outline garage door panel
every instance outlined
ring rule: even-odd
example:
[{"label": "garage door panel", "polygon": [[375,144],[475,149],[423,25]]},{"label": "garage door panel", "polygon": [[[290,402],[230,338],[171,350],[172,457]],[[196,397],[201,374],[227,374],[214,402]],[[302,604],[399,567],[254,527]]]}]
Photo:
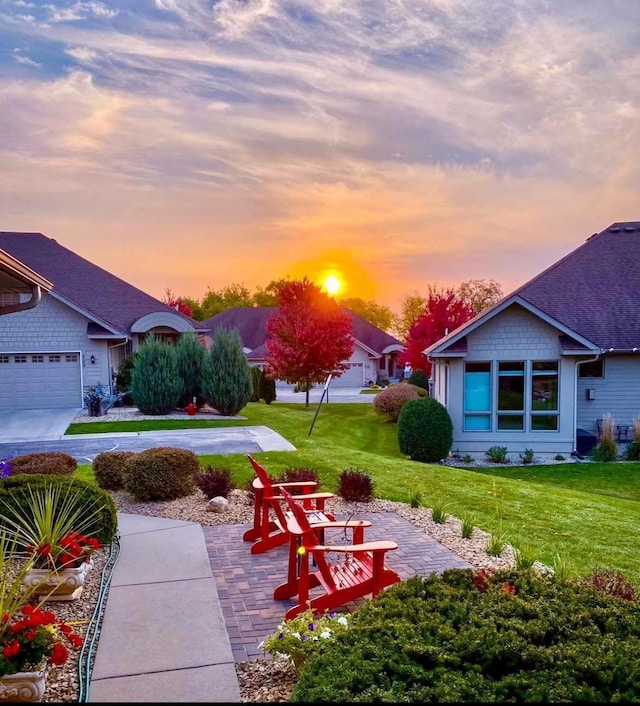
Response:
[{"label": "garage door panel", "polygon": [[46,408],[81,407],[81,380],[79,358],[77,353],[50,354],[30,353],[0,353],[0,410]]},{"label": "garage door panel", "polygon": [[341,377],[333,377],[331,383],[331,387],[357,387],[359,388],[363,386],[364,372],[364,363],[351,363],[349,369],[342,373]]}]

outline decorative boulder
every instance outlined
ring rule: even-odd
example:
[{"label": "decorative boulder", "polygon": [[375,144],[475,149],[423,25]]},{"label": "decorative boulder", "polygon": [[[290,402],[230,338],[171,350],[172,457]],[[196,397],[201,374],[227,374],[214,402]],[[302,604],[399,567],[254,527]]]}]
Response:
[{"label": "decorative boulder", "polygon": [[229,503],[225,497],[221,496],[217,496],[208,501],[208,511],[220,513],[225,511],[228,507]]}]

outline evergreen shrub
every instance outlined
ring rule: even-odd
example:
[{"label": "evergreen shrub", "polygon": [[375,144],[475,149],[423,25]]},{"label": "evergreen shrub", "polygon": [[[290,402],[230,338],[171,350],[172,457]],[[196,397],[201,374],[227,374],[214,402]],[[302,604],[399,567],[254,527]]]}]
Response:
[{"label": "evergreen shrub", "polygon": [[138,453],[129,461],[127,471],[123,480],[123,486],[137,501],[170,500],[189,495],[196,490],[195,479],[202,472],[197,455],[193,452],[188,450],[169,447],[156,447]]},{"label": "evergreen shrub", "polygon": [[201,407],[205,400],[202,394],[202,376],[205,353],[205,348],[198,338],[197,333],[186,333],[181,335],[175,346],[177,369],[178,375],[182,382],[182,392],[177,403],[178,407],[183,408],[195,401],[196,407]]},{"label": "evergreen shrub", "polygon": [[640,698],[640,604],[571,580],[528,572],[455,569],[423,578],[416,576],[392,586],[354,611],[347,631],[307,662],[293,689],[291,701],[302,702],[539,703],[637,702]]},{"label": "evergreen shrub", "polygon": [[389,421],[394,422],[398,420],[401,410],[407,402],[426,396],[427,392],[423,388],[413,385],[408,382],[401,384],[388,386],[380,391],[375,397],[373,401],[373,407],[375,412],[384,417]]},{"label": "evergreen shrub", "polygon": [[265,401],[266,404],[269,405],[276,400],[276,384],[275,380],[268,377],[263,373],[261,378],[260,391],[260,398]]},{"label": "evergreen shrub", "polygon": [[132,373],[130,392],[134,403],[143,414],[154,415],[163,415],[167,414],[177,407],[182,391],[183,384],[178,372],[177,357],[175,347],[161,341],[153,336],[149,336],[143,342],[138,349]]},{"label": "evergreen shrub", "polygon": [[419,368],[413,370],[408,379],[409,383],[417,386],[422,388],[428,392],[429,388],[429,377],[425,371]]},{"label": "evergreen shrub", "polygon": [[251,402],[259,402],[261,398],[261,386],[263,374],[262,370],[259,366],[255,365],[250,367],[252,378],[252,391],[250,399]]},{"label": "evergreen shrub", "polygon": [[77,468],[77,462],[75,458],[65,453],[59,452],[42,452],[16,456],[11,459],[12,475],[29,474],[39,474],[50,475],[69,476],[73,474]]},{"label": "evergreen shrub", "polygon": [[133,399],[130,394],[131,382],[134,365],[137,353],[133,352],[125,356],[125,357],[117,371],[115,383],[117,393],[127,393],[122,399],[122,404],[130,406],[134,404]]},{"label": "evergreen shrub", "polygon": [[202,385],[202,392],[208,404],[224,416],[230,416],[235,415],[246,406],[251,397],[253,389],[252,375],[244,353],[242,349],[242,343],[237,329],[229,329],[222,327],[215,330],[210,349],[205,357]]},{"label": "evergreen shrub", "polygon": [[401,410],[398,420],[398,438],[400,451],[415,461],[426,462],[438,462],[447,457],[451,449],[453,441],[453,426],[449,415],[445,407],[435,399],[426,397],[408,401]]},{"label": "evergreen shrub", "polygon": [[26,517],[33,512],[29,487],[36,489],[53,484],[69,485],[69,492],[74,495],[79,507],[96,508],[96,503],[100,505],[99,519],[91,534],[97,537],[101,544],[109,544],[115,537],[118,528],[117,511],[113,498],[108,492],[87,481],[81,479],[60,476],[36,475],[14,475],[4,479],[0,479],[0,497],[2,501],[3,514],[14,521],[18,517]]},{"label": "evergreen shrub", "polygon": [[135,456],[135,452],[127,451],[108,451],[97,454],[93,462],[93,469],[98,485],[105,490],[121,490],[123,487],[123,481],[128,462]]}]

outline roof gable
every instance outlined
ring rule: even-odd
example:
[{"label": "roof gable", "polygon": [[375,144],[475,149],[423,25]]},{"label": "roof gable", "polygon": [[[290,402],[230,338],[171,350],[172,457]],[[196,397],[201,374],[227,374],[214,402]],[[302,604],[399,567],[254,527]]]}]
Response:
[{"label": "roof gable", "polygon": [[0,247],[42,275],[53,283],[52,295],[56,296],[95,317],[99,322],[124,333],[129,333],[131,325],[143,316],[157,312],[169,312],[181,318],[195,330],[207,330],[202,324],[181,314],[164,303],[76,254],[41,233],[0,232]]}]

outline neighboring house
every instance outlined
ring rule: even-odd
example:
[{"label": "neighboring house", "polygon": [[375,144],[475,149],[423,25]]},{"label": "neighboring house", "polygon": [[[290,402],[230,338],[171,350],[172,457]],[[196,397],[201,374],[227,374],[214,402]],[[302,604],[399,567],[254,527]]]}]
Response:
[{"label": "neighboring house", "polygon": [[631,436],[633,421],[640,416],[640,257],[640,222],[621,222],[589,237],[581,246],[488,309],[423,351],[433,365],[434,396],[447,407],[453,422],[453,451],[482,457],[490,446],[505,446],[515,457],[529,447],[540,458],[586,451],[597,435],[598,421],[609,412],[619,428],[619,441]]},{"label": "neighboring house", "polygon": [[[398,376],[397,359],[398,352],[403,351],[404,347],[400,341],[349,310],[345,308],[352,320],[352,333],[355,343],[354,352],[347,362],[350,368],[340,376],[332,378],[331,386],[361,388],[369,381],[374,383],[381,379],[392,380]],[[277,307],[233,307],[203,322],[211,331],[212,336],[218,326],[238,330],[249,364],[262,367],[267,354],[266,339],[266,321],[278,311]],[[284,381],[276,381],[279,386],[287,385]]]},{"label": "neighboring house", "polygon": [[[34,284],[44,291],[38,306],[0,317],[0,410],[57,407],[83,407],[83,391],[99,382],[108,387],[127,352],[135,351],[145,336],[152,333],[171,341],[184,332],[196,331],[204,336],[206,327],[79,256],[41,233],[0,232],[0,251],[35,274]],[[13,304],[33,302],[38,293],[30,290],[11,293]]]}]

